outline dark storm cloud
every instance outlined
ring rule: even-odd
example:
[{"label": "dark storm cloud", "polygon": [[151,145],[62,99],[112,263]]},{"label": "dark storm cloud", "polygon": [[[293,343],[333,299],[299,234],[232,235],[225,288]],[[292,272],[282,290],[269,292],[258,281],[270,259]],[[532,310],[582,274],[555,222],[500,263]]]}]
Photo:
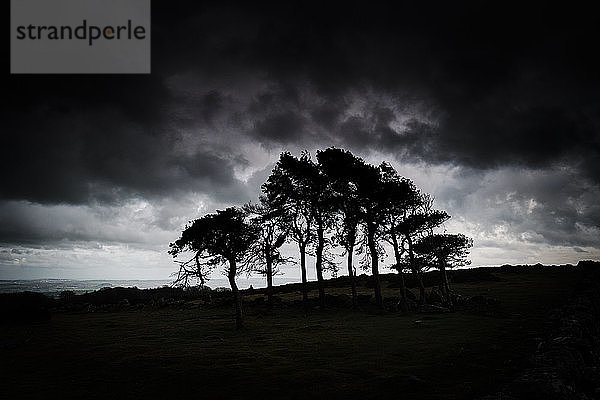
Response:
[{"label": "dark storm cloud", "polygon": [[[183,68],[193,62],[209,77],[221,69],[230,73],[248,70],[263,73],[280,87],[264,90],[247,112],[258,120],[249,134],[266,145],[322,142],[396,152],[406,158],[438,163],[448,162],[479,168],[492,168],[503,165],[546,166],[565,160],[581,169],[590,178],[598,178],[600,105],[599,101],[598,62],[592,51],[599,28],[595,14],[581,8],[553,7],[547,4],[504,3],[495,5],[472,2],[390,6],[374,4],[359,7],[349,3],[339,6],[317,7],[308,2],[263,6],[259,5],[219,7],[207,6],[200,13],[189,13],[188,4],[170,12],[181,16],[175,36],[181,51],[160,61]],[[381,112],[390,110],[382,107],[368,115],[350,115],[344,96],[349,91],[366,87],[399,97],[401,102],[425,102],[436,120],[428,121],[417,118],[402,127],[392,127]],[[297,88],[307,82],[314,87],[318,103],[300,97]],[[304,101],[304,115],[291,111]],[[274,109],[279,112],[266,116],[262,113]]]},{"label": "dark storm cloud", "polygon": [[483,237],[493,238],[499,229],[505,235],[502,240],[520,241],[561,246],[598,246],[598,235],[600,231],[600,207],[595,200],[600,197],[600,188],[591,184],[584,178],[579,177],[567,168],[556,167],[548,169],[527,170],[513,167],[483,172],[463,168],[454,176],[448,176],[449,180],[437,194],[444,206],[452,208],[458,216],[477,226],[476,231],[481,231]]},{"label": "dark storm cloud", "polygon": [[[108,207],[106,205],[100,206],[47,205],[33,204],[22,201],[2,201],[0,205],[0,247],[16,243],[34,248],[44,246],[50,248],[66,250],[73,248],[74,244],[93,243],[97,246],[103,243],[147,246],[166,243],[169,239],[168,225],[174,216],[169,214],[171,206],[164,211],[160,205],[153,206],[147,202],[140,201]],[[180,215],[177,226],[182,223]]]},{"label": "dark storm cloud", "polygon": [[25,119],[19,130],[9,132],[3,136],[2,167],[4,178],[0,193],[4,199],[23,199],[43,203],[62,203],[113,202],[126,197],[164,195],[181,190],[214,190],[215,197],[227,200],[228,192],[235,192],[237,183],[233,175],[233,168],[241,161],[231,154],[216,154],[210,149],[181,152],[177,148],[180,138],[167,130],[163,132],[155,132],[156,127],[147,127],[143,124],[128,119],[116,109],[88,110],[80,114],[60,115],[45,113],[43,117]]},{"label": "dark storm cloud", "polygon": [[[433,162],[450,162],[483,168],[509,164],[548,165],[567,157],[591,177],[597,177],[600,146],[597,132],[600,121],[598,63],[592,52],[600,25],[594,15],[582,9],[505,3],[494,5],[471,2],[421,6],[412,4],[360,6],[348,3],[318,7],[310,2],[233,4],[183,1],[172,4],[153,4],[153,72],[152,76],[5,77],[11,96],[5,107],[5,131],[1,166],[6,177],[1,196],[39,201],[85,202],[90,197],[87,184],[98,183],[136,191],[164,193],[179,184],[176,169],[187,171],[189,160],[172,157],[172,142],[178,139],[167,127],[175,117],[180,128],[200,123],[210,126],[227,101],[217,89],[191,97],[171,92],[164,83],[170,75],[192,71],[210,81],[227,75],[260,74],[278,86],[276,96],[266,90],[248,108],[248,118],[257,118],[246,133],[260,142],[281,145],[318,141],[393,152],[405,157]],[[393,111],[385,107],[370,107],[369,115],[350,115],[344,104],[344,93],[362,87],[428,103],[437,121],[414,120],[403,126],[391,126]],[[297,88],[307,81],[321,101],[318,105],[300,97]],[[222,168],[205,168],[205,178],[230,179]],[[189,111],[184,115],[172,115],[168,103]],[[281,106],[306,104],[302,114]]]},{"label": "dark storm cloud", "polygon": [[[304,2],[213,2],[181,1],[153,3],[152,40],[152,76],[3,76],[2,145],[0,149],[1,199],[47,204],[119,204],[133,198],[163,198],[191,191],[204,193],[219,203],[246,203],[269,171],[259,169],[245,184],[235,174],[252,167],[248,150],[258,143],[268,151],[322,147],[332,145],[348,148],[362,155],[374,152],[403,161],[457,166],[476,173],[511,167],[541,170],[565,166],[576,179],[558,190],[550,185],[521,186],[519,204],[535,199],[546,208],[509,216],[514,224],[529,218],[535,226],[550,243],[561,242],[560,232],[569,232],[567,242],[583,246],[590,242],[576,233],[584,227],[600,225],[600,217],[589,196],[600,180],[600,86],[597,73],[600,65],[594,53],[600,32],[597,14],[576,6],[555,8],[546,3],[440,2],[436,4],[320,3]],[[29,237],[40,229],[20,226],[5,235],[5,239],[29,228]],[[575,198],[584,205],[575,207],[570,201]],[[172,227],[167,218],[161,224]]]},{"label": "dark storm cloud", "polygon": [[304,141],[302,133],[306,123],[302,117],[292,112],[286,112],[270,116],[269,116],[262,120],[256,122],[255,128],[250,133],[260,140],[266,138],[270,141],[276,142],[279,144],[287,144],[296,142],[298,140]]}]

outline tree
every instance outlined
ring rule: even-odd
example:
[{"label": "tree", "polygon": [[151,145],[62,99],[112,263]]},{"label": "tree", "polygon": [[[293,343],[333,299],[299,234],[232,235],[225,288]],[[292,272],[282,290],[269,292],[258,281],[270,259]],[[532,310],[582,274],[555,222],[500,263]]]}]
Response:
[{"label": "tree", "polygon": [[423,282],[423,274],[429,267],[427,260],[417,256],[414,251],[413,244],[422,237],[433,234],[434,229],[440,226],[451,217],[446,212],[433,209],[433,199],[431,195],[418,193],[416,201],[411,204],[407,210],[407,214],[396,226],[396,231],[400,233],[402,237],[402,247],[405,254],[408,259],[398,265],[412,272],[418,278],[420,292],[419,303],[423,304],[425,300],[425,288]]},{"label": "tree", "polygon": [[384,163],[380,167],[382,178],[382,197],[381,201],[385,203],[385,230],[384,239],[392,245],[396,262],[395,266],[400,276],[400,286],[401,298],[400,305],[403,312],[408,312],[403,263],[402,257],[404,252],[403,237],[399,227],[407,217],[410,209],[419,203],[419,194],[413,182],[406,178],[400,176],[390,164]]},{"label": "tree", "polygon": [[318,284],[319,297],[319,301],[321,308],[325,307],[325,299],[324,280],[323,273],[325,269],[332,265],[326,257],[326,248],[330,243],[326,236],[326,232],[330,230],[335,220],[335,205],[332,200],[332,196],[331,187],[326,177],[319,168],[305,153],[300,159],[299,172],[303,174],[306,181],[307,190],[303,193],[308,199],[310,211],[315,222],[316,235],[315,252],[316,261],[315,266]]},{"label": "tree", "polygon": [[315,265],[318,283],[319,299],[321,307],[325,307],[325,297],[323,271],[327,265],[325,254],[325,249],[328,243],[325,233],[330,229],[333,220],[334,210],[331,198],[331,192],[326,178],[315,163],[310,158],[309,154],[305,152],[298,158],[294,157],[289,153],[283,153],[271,175],[263,187],[267,197],[282,209],[288,209],[292,216],[291,237],[299,244],[301,259],[301,266],[303,275],[304,299],[308,298],[306,292],[305,264],[306,245],[314,243],[316,261]]},{"label": "tree", "polygon": [[459,266],[469,265],[470,261],[466,258],[472,245],[472,239],[469,238],[462,234],[432,234],[424,237],[414,244],[414,251],[441,271],[441,289],[451,307],[452,307],[452,300],[450,294],[450,288],[446,272],[448,268],[453,268]]},{"label": "tree", "polygon": [[246,268],[245,259],[252,244],[257,240],[258,234],[255,226],[246,222],[246,212],[233,206],[224,210],[219,210],[215,213],[206,215],[194,221],[183,230],[181,237],[171,244],[169,253],[174,257],[185,251],[194,251],[194,257],[201,279],[214,268],[218,266],[224,266],[223,272],[228,278],[234,298],[236,321],[236,326],[239,330],[243,326],[242,305],[241,296],[234,278]]},{"label": "tree", "polygon": [[385,191],[382,182],[382,178],[381,169],[365,163],[360,165],[356,172],[356,181],[361,220],[364,232],[362,244],[367,247],[369,256],[374,284],[374,291],[376,303],[380,308],[383,308],[383,302],[379,272],[379,259],[383,249],[379,242],[384,232],[383,228],[385,221],[388,204],[385,200]]},{"label": "tree", "polygon": [[268,306],[272,308],[273,302],[273,276],[279,272],[277,266],[289,260],[281,255],[279,249],[285,242],[289,225],[288,220],[289,216],[285,211],[276,207],[264,196],[259,196],[260,204],[249,204],[244,206],[244,210],[251,216],[251,222],[255,227],[258,233],[258,238],[250,248],[248,261],[249,265],[253,265],[253,270],[261,274],[266,276],[267,286],[267,298]]},{"label": "tree", "polygon": [[316,152],[319,167],[327,179],[330,188],[332,207],[340,214],[340,223],[334,225],[337,229],[336,241],[343,246],[346,253],[348,274],[350,278],[353,308],[357,306],[356,273],[353,264],[353,255],[357,240],[358,228],[361,221],[359,195],[356,180],[359,169],[365,162],[344,149],[329,148],[325,150]]},{"label": "tree", "polygon": [[299,248],[303,301],[306,307],[308,299],[306,261],[307,247],[314,242],[315,237],[313,232],[314,218],[310,208],[310,203],[304,195],[306,188],[306,183],[297,172],[295,166],[299,161],[288,152],[283,152],[267,180],[261,187],[266,201],[273,207],[286,215],[283,221],[286,225],[283,229],[287,231],[290,239],[296,242]]}]

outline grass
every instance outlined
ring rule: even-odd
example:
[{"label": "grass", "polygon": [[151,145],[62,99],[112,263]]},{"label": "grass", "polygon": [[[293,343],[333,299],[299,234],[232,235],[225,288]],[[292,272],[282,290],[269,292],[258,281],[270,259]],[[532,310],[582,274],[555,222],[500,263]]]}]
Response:
[{"label": "grass", "polygon": [[[245,306],[246,328],[241,331],[234,330],[233,310],[228,307],[147,308],[120,312],[79,314],[57,313],[49,322],[0,326],[0,343],[13,343],[0,349],[2,390],[10,398],[179,398],[183,397],[248,399],[261,398],[353,398],[376,399],[398,397],[426,399],[453,399],[472,398],[492,391],[512,376],[535,349],[535,339],[543,334],[546,311],[563,304],[577,290],[578,278],[576,272],[567,269],[549,271],[497,272],[498,281],[456,284],[453,289],[465,295],[483,294],[501,300],[500,313],[493,316],[478,315],[463,311],[447,314],[425,315],[402,315],[368,308],[356,311],[345,309],[312,310],[307,314],[290,303],[302,297],[296,292],[283,295],[284,303],[269,313],[264,306]],[[385,296],[398,295],[398,289],[386,289]],[[334,288],[327,293],[347,293],[348,289]],[[370,293],[368,288],[359,288],[362,293]]]}]

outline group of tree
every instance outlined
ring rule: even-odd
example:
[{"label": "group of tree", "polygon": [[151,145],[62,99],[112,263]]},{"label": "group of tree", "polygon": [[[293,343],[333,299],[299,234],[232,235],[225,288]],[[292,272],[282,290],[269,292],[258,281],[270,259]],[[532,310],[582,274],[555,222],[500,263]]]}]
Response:
[{"label": "group of tree", "polygon": [[360,266],[371,271],[374,284],[374,294],[376,305],[384,307],[379,276],[380,262],[385,256],[386,248],[392,248],[395,262],[391,267],[400,275],[400,305],[403,312],[408,310],[404,274],[411,273],[418,277],[420,284],[419,302],[425,302],[425,290],[422,278],[424,272],[431,268],[437,268],[441,273],[440,289],[443,295],[451,302],[446,269],[470,263],[465,259],[473,241],[461,234],[435,233],[450,217],[446,212],[433,209],[433,197],[418,190],[412,181],[401,176],[388,162],[375,166],[343,149],[330,148],[317,152],[315,161],[306,151],[298,158],[287,152],[283,152],[263,187],[258,203],[216,211],[193,221],[185,227],[180,238],[170,245],[170,253],[175,257],[189,250],[193,255],[188,261],[179,261],[179,270],[176,274],[175,284],[188,285],[195,277],[202,285],[215,267],[221,266],[230,283],[235,302],[237,327],[243,326],[240,295],[234,278],[242,272],[258,272],[267,278],[267,301],[270,307],[273,301],[273,278],[280,265],[290,261],[280,253],[284,243],[293,242],[298,246],[304,304],[308,302],[307,275],[307,255],[314,256],[320,307],[325,307],[324,271],[338,271],[332,255],[333,247],[340,247],[346,256],[348,274],[350,278],[353,306],[357,305],[355,254],[361,255]]}]

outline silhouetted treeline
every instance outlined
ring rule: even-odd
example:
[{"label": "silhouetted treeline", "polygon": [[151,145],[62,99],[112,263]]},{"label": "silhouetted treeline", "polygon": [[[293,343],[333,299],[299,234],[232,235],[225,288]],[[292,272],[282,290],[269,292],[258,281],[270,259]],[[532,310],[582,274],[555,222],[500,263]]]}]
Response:
[{"label": "silhouetted treeline", "polygon": [[[234,299],[237,328],[243,327],[242,299],[235,278],[242,273],[260,273],[266,277],[267,305],[273,306],[273,277],[278,271],[278,266],[289,261],[280,251],[284,243],[294,243],[297,247],[301,278],[300,288],[304,305],[308,308],[308,290],[316,285],[307,281],[307,254],[314,257],[319,305],[322,309],[327,303],[324,273],[328,271],[335,277],[341,269],[331,250],[339,247],[346,257],[347,280],[353,306],[357,306],[357,266],[370,273],[369,285],[373,290],[375,304],[380,308],[385,308],[380,277],[381,263],[390,252],[394,262],[389,267],[397,271],[398,307],[406,313],[427,302],[425,287],[434,276],[439,287],[435,295],[442,298],[444,305],[452,309],[455,297],[451,290],[451,269],[470,264],[467,258],[473,241],[461,234],[438,233],[450,217],[445,211],[435,209],[433,197],[420,191],[410,179],[402,176],[388,163],[372,165],[348,151],[335,147],[316,152],[316,160],[306,151],[298,158],[287,152],[283,152],[263,186],[257,204],[250,203],[241,208],[232,207],[205,215],[189,223],[183,230],[180,238],[170,244],[170,253],[180,265],[173,285],[186,287],[198,280],[201,286],[217,267],[228,278]],[[419,294],[416,301],[406,287],[413,287],[416,281]],[[184,262],[176,258],[187,251],[193,256]],[[438,270],[437,274],[426,274],[431,270]]]},{"label": "silhouetted treeline", "polygon": [[452,306],[447,269],[468,264],[467,256],[473,241],[461,234],[435,233],[450,217],[446,212],[434,209],[432,197],[420,191],[411,180],[398,174],[391,164],[385,162],[375,167],[344,149],[330,148],[318,152],[314,161],[306,151],[298,158],[284,151],[264,184],[257,204],[248,204],[241,208],[231,207],[192,221],[185,227],[180,238],[170,245],[170,254],[176,258],[187,250],[194,255],[186,261],[175,261],[180,263],[174,285],[188,286],[192,280],[197,279],[201,285],[215,268],[220,267],[229,280],[236,304],[236,323],[239,329],[243,324],[240,294],[234,278],[242,272],[264,274],[267,282],[267,302],[270,307],[273,303],[273,275],[277,273],[277,266],[289,261],[281,255],[280,248],[285,242],[294,242],[298,247],[303,300],[308,307],[307,254],[314,256],[319,304],[321,308],[326,306],[324,275],[328,270],[335,277],[340,269],[331,251],[335,246],[344,249],[353,305],[357,304],[355,255],[360,255],[359,266],[369,271],[372,277],[374,298],[378,307],[384,308],[380,278],[381,261],[386,257],[386,246],[391,247],[395,261],[391,267],[397,271],[400,278],[400,307],[404,313],[409,311],[404,274],[410,272],[419,282],[419,305],[426,301],[422,274],[434,267],[440,271],[440,291],[447,301]]}]

